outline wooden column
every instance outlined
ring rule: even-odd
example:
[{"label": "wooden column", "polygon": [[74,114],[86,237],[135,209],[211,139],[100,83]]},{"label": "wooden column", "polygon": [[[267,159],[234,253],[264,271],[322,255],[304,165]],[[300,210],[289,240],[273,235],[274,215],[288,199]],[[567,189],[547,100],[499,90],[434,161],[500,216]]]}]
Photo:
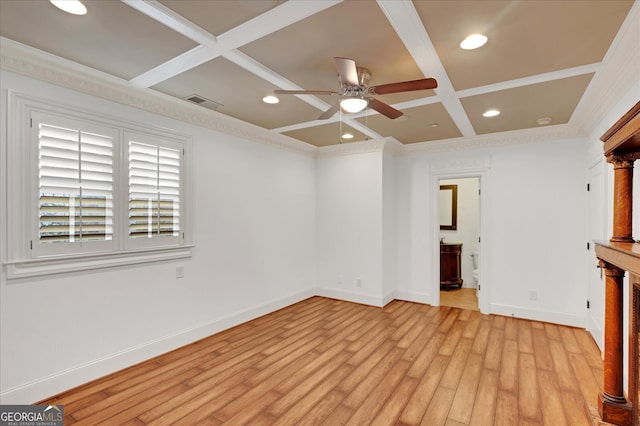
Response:
[{"label": "wooden column", "polygon": [[599,413],[603,421],[621,425],[631,424],[632,408],[628,403],[624,395],[623,380],[623,283],[625,271],[607,262],[600,260],[600,265],[604,270],[606,275],[605,288],[605,298],[604,363],[604,374],[603,393],[599,394],[598,403]]},{"label": "wooden column", "polygon": [[613,165],[614,171],[614,200],[613,235],[610,240],[612,242],[634,242],[632,235],[632,217],[633,207],[632,205],[634,156],[622,154],[614,154],[607,157],[607,161]]}]

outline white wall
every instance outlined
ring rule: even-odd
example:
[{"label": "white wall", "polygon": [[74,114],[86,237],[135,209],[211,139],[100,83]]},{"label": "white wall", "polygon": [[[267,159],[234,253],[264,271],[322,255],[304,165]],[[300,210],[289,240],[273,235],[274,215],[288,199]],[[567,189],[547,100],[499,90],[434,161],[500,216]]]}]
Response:
[{"label": "white wall", "polygon": [[[382,143],[373,149],[360,153],[321,156],[317,161],[317,196],[318,286],[322,294],[329,296],[380,306],[382,302],[382,260],[382,208],[383,162]],[[365,146],[371,145],[365,142],[358,144]]]},{"label": "white wall", "polygon": [[477,283],[472,274],[473,270],[473,263],[472,252],[481,250],[478,238],[480,237],[480,215],[479,178],[464,178],[460,179],[446,179],[440,180],[440,185],[457,185],[457,230],[440,230],[440,238],[444,238],[444,241],[450,243],[462,243],[461,266],[461,273],[463,280],[463,287],[468,288],[476,288]]},{"label": "white wall", "polygon": [[[432,273],[436,236],[429,232],[434,212],[429,207],[433,198],[431,192],[433,173],[457,175],[455,167],[447,171],[446,164],[483,162],[490,157],[490,164],[486,180],[481,183],[487,215],[482,219],[489,232],[482,235],[482,257],[488,264],[482,275],[483,290],[487,290],[489,312],[581,326],[585,323],[586,284],[584,262],[585,196],[585,146],[581,140],[553,140],[548,142],[524,143],[504,146],[488,144],[486,148],[464,151],[464,161],[455,160],[462,155],[454,153],[431,154],[426,153],[399,160],[406,169],[401,175],[403,180],[398,186],[408,188],[399,198],[410,211],[398,213],[411,223],[399,233],[401,257],[399,270],[404,271],[399,286],[399,293],[435,301],[434,289],[438,288]],[[537,292],[537,300],[529,300],[530,291]],[[440,170],[433,172],[436,165]]]},{"label": "white wall", "polygon": [[[425,303],[435,301],[438,238],[433,203],[439,177],[460,171],[447,165],[460,163],[460,151],[436,152],[417,150],[397,156],[385,149],[385,140],[351,144],[343,150],[319,149],[319,158],[246,140],[3,72],[0,110],[7,111],[7,88],[113,117],[174,130],[191,135],[193,143],[195,232],[193,257],[188,260],[8,281],[3,268],[0,285],[0,390],[3,403],[29,403],[315,294],[381,306],[391,297]],[[483,147],[465,149],[463,155],[466,164],[487,163],[486,180],[482,180],[484,209],[483,257],[489,260],[484,269],[489,312],[580,326],[585,325],[586,276],[584,251],[586,222],[585,167],[588,148],[583,140],[563,140],[529,143],[488,143]],[[0,203],[2,217],[6,219],[6,164],[2,164]],[[6,118],[3,113],[0,147],[4,155],[7,147]],[[2,222],[1,257],[6,260],[6,229],[9,224]],[[175,266],[185,266],[185,279],[175,279]],[[529,300],[530,291],[537,291],[537,300]]]},{"label": "white wall", "polygon": [[[31,403],[103,375],[305,298],[314,294],[316,272],[315,237],[315,169],[313,157],[241,139],[36,81],[3,71],[1,81],[2,134],[0,139],[2,180],[0,199],[2,210],[2,259],[6,260],[6,198],[6,165],[7,133],[6,118],[8,89],[112,117],[173,130],[191,135],[193,144],[194,249],[192,258],[181,262],[158,263],[8,281],[3,267],[0,285],[0,385],[1,403]],[[176,265],[184,266],[185,278],[175,279]]]}]

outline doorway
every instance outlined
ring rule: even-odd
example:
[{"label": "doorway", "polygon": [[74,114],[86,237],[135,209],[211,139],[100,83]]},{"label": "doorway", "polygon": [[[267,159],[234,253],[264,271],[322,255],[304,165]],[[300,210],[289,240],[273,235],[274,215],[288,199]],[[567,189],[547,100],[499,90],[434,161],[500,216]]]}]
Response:
[{"label": "doorway", "polygon": [[480,178],[476,176],[439,179],[440,196],[438,198],[438,210],[440,250],[440,281],[441,285],[439,290],[440,304],[444,306],[451,306],[466,309],[479,310],[480,264],[480,215]]}]

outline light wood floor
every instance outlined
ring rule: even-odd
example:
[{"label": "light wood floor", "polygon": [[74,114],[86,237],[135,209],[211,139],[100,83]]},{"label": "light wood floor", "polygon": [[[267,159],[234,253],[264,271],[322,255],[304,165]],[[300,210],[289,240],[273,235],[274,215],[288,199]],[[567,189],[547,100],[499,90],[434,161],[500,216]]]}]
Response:
[{"label": "light wood floor", "polygon": [[65,404],[65,424],[147,425],[264,424],[301,425],[305,424],[350,425],[590,425],[584,402],[595,407],[600,387],[603,366],[597,346],[585,330],[500,316],[483,315],[475,311],[394,301],[384,309],[315,297],[88,384],[43,402]]},{"label": "light wood floor", "polygon": [[444,306],[454,307],[473,310],[478,310],[478,299],[476,295],[476,288],[452,288],[452,289],[440,291],[440,304]]}]

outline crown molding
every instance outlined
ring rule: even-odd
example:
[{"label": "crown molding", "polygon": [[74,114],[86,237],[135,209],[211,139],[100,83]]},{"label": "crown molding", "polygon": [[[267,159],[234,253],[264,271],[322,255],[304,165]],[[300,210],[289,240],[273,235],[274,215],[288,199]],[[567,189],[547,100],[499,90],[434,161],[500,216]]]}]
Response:
[{"label": "crown molding", "polygon": [[518,130],[493,134],[481,135],[470,137],[464,137],[440,141],[425,142],[403,145],[401,155],[410,155],[426,153],[441,153],[483,149],[488,148],[512,145],[546,142],[550,140],[557,140],[572,139],[584,137],[584,132],[581,127],[567,124],[547,126],[541,128]]},{"label": "crown molding", "polygon": [[0,38],[0,69],[12,72],[79,92],[157,114],[191,124],[275,147],[308,156],[314,156],[316,147],[294,139],[242,121],[215,111],[209,110],[151,89],[136,87],[126,81],[24,45],[5,38]]},{"label": "crown molding", "polygon": [[368,140],[345,143],[334,145],[325,146],[317,148],[316,154],[316,158],[324,158],[339,157],[343,156],[364,154],[378,152],[383,152],[385,145],[385,139],[371,139],[373,140]]}]

